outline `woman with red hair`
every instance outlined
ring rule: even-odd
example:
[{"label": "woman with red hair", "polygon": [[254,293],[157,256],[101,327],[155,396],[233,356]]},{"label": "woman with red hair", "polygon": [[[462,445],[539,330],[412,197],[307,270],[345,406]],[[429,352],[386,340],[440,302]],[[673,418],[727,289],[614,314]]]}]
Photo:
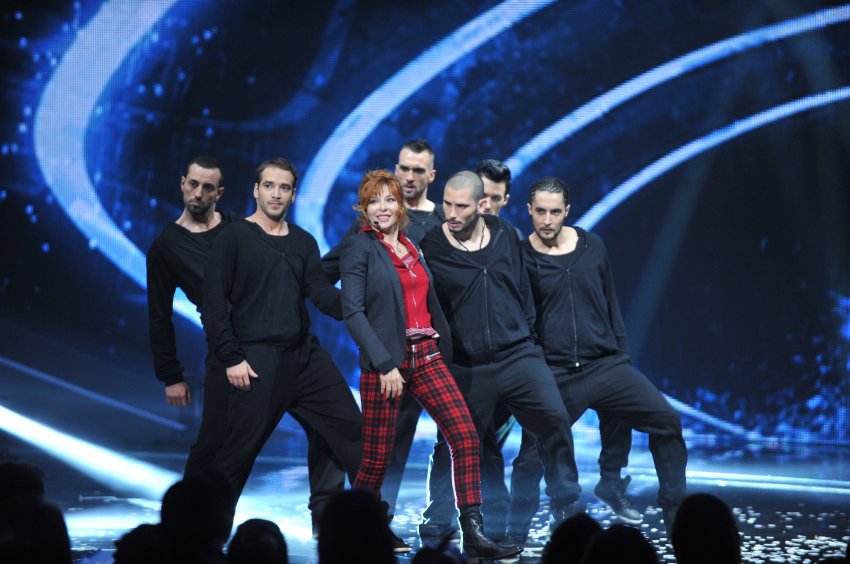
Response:
[{"label": "woman with red hair", "polygon": [[[446,366],[451,360],[451,340],[448,324],[438,302],[431,280],[431,273],[420,251],[403,233],[407,218],[400,182],[389,171],[369,171],[361,181],[356,209],[360,214],[361,230],[347,241],[341,257],[342,306],[345,323],[360,351],[361,382],[360,388],[363,417],[363,456],[354,486],[379,495],[385,472],[391,456],[396,422],[402,395],[406,389],[432,417],[448,442],[452,455],[454,485],[464,551],[470,559],[505,558],[519,553],[521,549],[501,547],[484,536],[480,504],[479,438],[464,399]],[[399,538],[396,543],[396,551],[410,550]]]}]

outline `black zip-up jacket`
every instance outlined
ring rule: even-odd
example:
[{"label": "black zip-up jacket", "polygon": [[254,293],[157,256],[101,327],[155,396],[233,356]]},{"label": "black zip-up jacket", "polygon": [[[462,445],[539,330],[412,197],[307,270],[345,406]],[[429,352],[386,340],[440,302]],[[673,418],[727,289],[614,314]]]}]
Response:
[{"label": "black zip-up jacket", "polygon": [[232,221],[240,219],[241,215],[219,211],[221,222],[214,228],[202,233],[194,233],[175,223],[167,224],[151,245],[146,257],[149,333],[156,377],[167,386],[184,381],[182,367],[177,357],[175,331],[173,323],[173,302],[176,289],[181,288],[190,302],[202,312],[203,273],[213,242]]},{"label": "black zip-up jacket", "polygon": [[[552,257],[535,250],[527,240],[521,243],[537,312],[536,335],[549,364],[572,367],[580,366],[598,358],[618,353],[628,354],[625,327],[615,291],[613,277],[606,248],[601,238],[576,226],[579,237],[576,249],[567,255]],[[566,268],[561,260],[566,257],[570,264]]]},{"label": "black zip-up jacket", "polygon": [[452,247],[440,227],[432,229],[423,239],[421,246],[432,270],[435,289],[451,329],[455,364],[467,366],[499,360],[501,353],[513,346],[532,339],[535,316],[533,300],[515,228],[497,216],[481,215],[490,231],[491,239],[487,246],[480,250],[466,252]]},{"label": "black zip-up jacket", "polygon": [[245,359],[241,343],[264,343],[292,349],[302,344],[308,335],[310,320],[304,301],[308,297],[321,311],[338,320],[342,320],[340,292],[328,282],[323,273],[316,241],[308,232],[290,222],[287,236],[271,236],[255,223],[248,221],[236,221],[214,243],[205,271],[203,323],[212,349],[220,361],[227,367],[235,366]]}]

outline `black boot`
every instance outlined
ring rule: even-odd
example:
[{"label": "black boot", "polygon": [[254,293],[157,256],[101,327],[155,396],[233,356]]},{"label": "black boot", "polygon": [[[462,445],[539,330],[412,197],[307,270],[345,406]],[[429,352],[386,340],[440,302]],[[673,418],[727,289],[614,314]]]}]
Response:
[{"label": "black boot", "polygon": [[477,505],[461,509],[459,519],[462,535],[462,543],[463,551],[471,563],[484,559],[500,559],[512,557],[522,552],[522,548],[501,546],[488,538],[484,534],[483,518]]}]

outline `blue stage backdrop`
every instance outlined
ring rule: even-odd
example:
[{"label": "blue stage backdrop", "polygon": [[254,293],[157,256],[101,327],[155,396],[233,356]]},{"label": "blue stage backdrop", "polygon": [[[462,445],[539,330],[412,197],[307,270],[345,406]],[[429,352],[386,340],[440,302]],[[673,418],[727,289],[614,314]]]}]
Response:
[{"label": "blue stage backdrop", "polygon": [[[144,254],[158,232],[181,213],[179,179],[189,158],[210,153],[223,162],[226,191],[219,207],[249,214],[254,170],[266,158],[283,155],[296,163],[302,177],[291,219],[314,234],[323,251],[336,244],[351,221],[356,185],[364,170],[393,167],[403,142],[426,137],[436,149],[437,178],[428,195],[439,204],[445,179],[487,157],[507,161],[515,175],[505,216],[525,233],[531,229],[525,201],[530,183],[546,174],[564,178],[573,190],[571,219],[603,236],[609,248],[635,363],[683,410],[690,442],[735,442],[800,456],[850,442],[850,4],[802,0],[636,2],[535,0],[458,2],[219,0],[5,1],[1,12],[3,121],[0,131],[0,272],[2,407],[101,444],[127,448],[173,433],[190,438],[200,413],[167,408],[148,351]],[[203,369],[204,336],[191,307],[177,300],[180,355],[196,385]],[[356,388],[356,353],[343,325],[313,311],[313,328]],[[177,423],[171,429],[132,410]]]}]

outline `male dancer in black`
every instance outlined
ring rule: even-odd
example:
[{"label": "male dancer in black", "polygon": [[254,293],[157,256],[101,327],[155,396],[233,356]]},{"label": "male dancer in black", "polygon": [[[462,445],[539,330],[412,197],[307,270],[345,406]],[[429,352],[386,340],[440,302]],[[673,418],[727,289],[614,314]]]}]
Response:
[{"label": "male dancer in black", "polygon": [[[177,357],[175,332],[173,322],[173,299],[177,287],[181,288],[191,303],[201,312],[203,273],[213,242],[230,222],[243,217],[215,208],[224,191],[221,166],[214,157],[200,156],[191,160],[180,183],[185,209],[176,221],[167,225],[151,246],[147,256],[147,284],[150,336],[156,375],[165,385],[167,403],[183,408],[191,402],[190,390],[183,377],[183,369]],[[202,419],[197,438],[190,450],[184,472],[185,476],[200,475],[209,467],[223,440],[226,423],[228,384],[224,367],[209,353],[205,361]],[[317,530],[320,515],[334,493],[344,488],[345,472],[322,438],[308,427],[308,463],[311,494],[309,506],[313,516],[313,530]]]},{"label": "male dancer in black", "polygon": [[406,143],[401,149],[395,169],[395,176],[401,181],[409,223],[407,229],[408,238],[416,242],[420,241],[433,227],[441,224],[445,219],[442,209],[432,201],[428,199],[428,188],[436,177],[434,149],[423,138]]},{"label": "male dancer in black", "polygon": [[[406,142],[400,150],[394,173],[401,183],[409,223],[405,230],[406,235],[415,245],[433,228],[442,224],[445,219],[441,208],[428,199],[428,189],[436,177],[435,154],[431,145],[424,138]],[[390,520],[393,517],[404,471],[422,409],[411,394],[404,392],[397,422],[392,457],[382,485],[382,498],[389,506]],[[338,245],[329,251],[322,259],[322,265],[330,282],[335,283],[340,279],[339,262],[346,238],[356,233],[361,228],[356,219],[353,224]],[[455,510],[451,478],[451,473],[447,473],[442,485],[447,497],[447,521],[454,522],[451,517]],[[420,527],[420,535],[427,538],[440,536],[446,531],[434,528]]]},{"label": "male dancer in black", "polygon": [[[310,321],[304,301],[308,297],[321,310],[337,319],[341,318],[340,292],[329,284],[323,275],[316,242],[310,234],[285,220],[286,212],[295,199],[297,174],[293,165],[285,159],[273,159],[260,165],[254,189],[257,211],[243,220],[233,222],[214,243],[205,271],[203,321],[212,352],[223,366],[229,383],[224,437],[211,463],[212,467],[223,470],[239,494],[243,489],[256,457],[286,411],[299,422],[312,429],[325,440],[353,483],[360,461],[361,416],[350,389],[327,353],[309,331]],[[313,508],[314,525],[318,523],[317,510]]]},{"label": "male dancer in black", "polygon": [[481,214],[499,216],[502,209],[509,204],[510,196],[510,188],[512,176],[510,168],[504,163],[495,159],[484,159],[476,164],[473,171],[480,176],[484,184],[485,198],[481,201],[480,210]]},{"label": "male dancer in black", "polygon": [[[539,348],[532,339],[535,312],[517,236],[513,227],[497,217],[479,214],[479,205],[484,196],[483,183],[478,175],[471,171],[462,171],[451,177],[445,186],[443,206],[447,221],[441,228],[432,230],[420,244],[431,266],[437,295],[451,328],[455,356],[450,369],[465,397],[480,436],[492,424],[494,408],[500,401],[507,405],[521,425],[535,436],[541,445],[549,494],[552,499],[554,525],[584,508],[578,501],[580,489],[574,455],[569,415],[558,397],[554,379]],[[449,471],[449,453],[444,442],[436,442],[428,482]],[[427,523],[431,516],[429,505],[424,514]]]},{"label": "male dancer in black", "polygon": [[[179,286],[194,305],[200,309],[202,294],[203,270],[213,241],[234,218],[231,214],[216,210],[216,205],[224,190],[221,168],[216,158],[201,156],[190,161],[180,182],[184,205],[183,211],[176,221],[167,225],[153,242],[147,254],[147,288],[150,340],[156,377],[164,383],[167,403],[178,407],[186,407],[191,400],[189,387],[183,376],[183,369],[177,356],[175,332],[172,321],[174,293]],[[207,427],[214,422],[205,420],[196,444],[192,446],[186,468],[206,467],[217,445],[206,444],[207,437],[217,435]],[[209,388],[204,395],[205,401],[214,399],[217,390],[213,386],[217,383],[214,378],[206,377],[204,385]],[[226,384],[222,381],[219,389],[226,390]]]},{"label": "male dancer in black", "polygon": [[[505,463],[501,450],[516,422],[509,409],[501,402],[494,408],[493,423],[481,436],[481,468],[483,511],[487,516],[484,532],[498,542],[504,534],[511,498],[505,483]],[[483,215],[499,215],[503,207],[508,204],[511,179],[511,171],[507,165],[497,159],[485,159],[478,162],[472,170],[483,180],[484,197],[479,204],[479,212]],[[452,486],[448,475],[434,474],[430,482],[428,519],[419,526],[421,537],[440,537],[454,520],[455,510],[452,501]],[[522,238],[520,230],[515,228],[518,236]],[[438,435],[438,443],[443,438]]]},{"label": "male dancer in black", "polygon": [[[616,296],[606,248],[598,236],[580,228],[563,225],[569,210],[569,189],[563,181],[549,177],[535,182],[530,189],[528,208],[535,231],[522,245],[537,312],[536,332],[571,420],[576,421],[588,407],[600,413],[603,450],[600,460],[602,477],[595,489],[596,496],[607,502],[606,497],[623,496],[628,480],[620,480],[621,453],[613,453],[614,462],[605,462],[606,429],[603,423],[606,419],[649,434],[649,443],[660,485],[658,499],[668,531],[672,526],[676,511],[685,494],[687,454],[679,414],[647,378],[632,366],[629,356],[623,320]],[[532,435],[524,432],[520,452],[515,462],[511,481],[512,501],[507,540],[524,539],[539,504],[539,483],[543,474],[539,450]]]}]

